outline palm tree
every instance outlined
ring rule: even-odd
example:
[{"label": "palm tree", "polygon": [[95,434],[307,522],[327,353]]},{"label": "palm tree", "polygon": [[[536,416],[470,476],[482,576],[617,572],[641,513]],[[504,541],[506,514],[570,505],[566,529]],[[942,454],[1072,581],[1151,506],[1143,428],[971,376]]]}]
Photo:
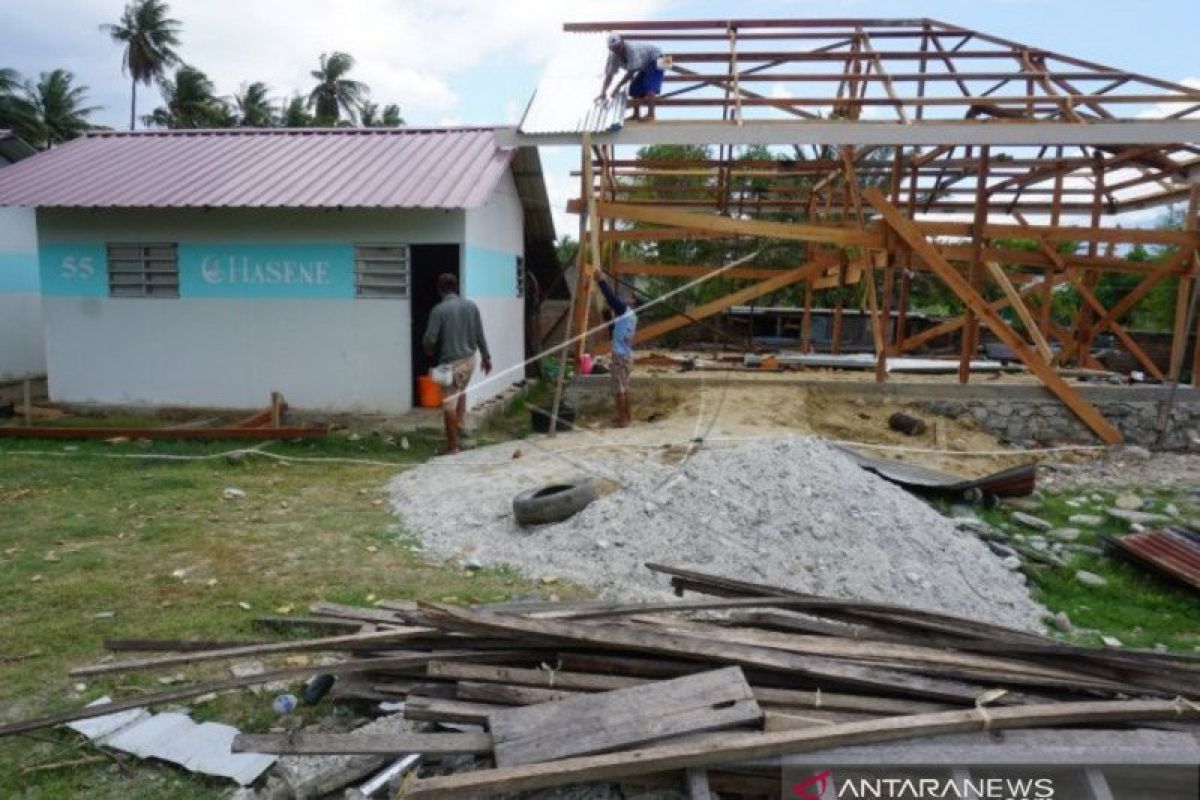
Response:
[{"label": "palm tree", "polygon": [[8,129],[27,141],[31,141],[36,133],[34,122],[33,110],[24,93],[24,86],[22,78],[14,69],[0,68],[0,128]]},{"label": "palm tree", "polygon": [[74,85],[74,77],[71,72],[61,69],[41,73],[38,83],[28,82],[25,87],[26,101],[32,115],[32,144],[48,149],[52,146],[74,138],[93,128],[87,117],[99,108],[85,105],[88,87]]},{"label": "palm tree", "polygon": [[144,118],[147,124],[174,129],[225,127],[236,124],[236,120],[225,101],[216,96],[214,84],[203,72],[194,67],[183,65],[176,71],[174,79],[164,78],[158,82],[165,105],[155,109],[152,113]]},{"label": "palm tree", "polygon": [[268,86],[262,82],[257,81],[249,84],[243,84],[239,93],[234,95],[233,103],[237,111],[237,124],[242,127],[271,127],[274,123]]},{"label": "palm tree", "polygon": [[317,124],[327,126],[337,125],[343,113],[352,124],[357,110],[365,100],[370,91],[365,84],[345,77],[354,66],[354,58],[345,52],[320,55],[320,68],[310,73],[318,82],[308,97],[308,107],[314,111]]},{"label": "palm tree", "polygon": [[384,107],[381,114],[377,103],[369,101],[364,101],[359,110],[359,120],[362,127],[399,127],[405,124],[400,114],[400,107],[396,104],[389,104]]},{"label": "palm tree", "polygon": [[313,120],[307,109],[307,99],[302,95],[295,95],[283,105],[278,121],[281,126],[289,128],[302,128],[312,126]]},{"label": "palm tree", "polygon": [[138,83],[149,86],[152,81],[164,78],[165,70],[181,62],[175,50],[179,45],[180,22],[167,16],[169,10],[165,0],[133,0],[126,6],[119,23],[102,25],[100,29],[125,47],[121,70],[131,78],[130,130],[135,128]]}]

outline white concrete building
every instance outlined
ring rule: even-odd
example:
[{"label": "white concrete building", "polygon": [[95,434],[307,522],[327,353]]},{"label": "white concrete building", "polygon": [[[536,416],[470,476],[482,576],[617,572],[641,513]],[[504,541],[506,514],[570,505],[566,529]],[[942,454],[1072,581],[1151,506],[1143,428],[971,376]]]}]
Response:
[{"label": "white concrete building", "polygon": [[276,389],[297,409],[381,413],[402,413],[413,406],[415,378],[429,368],[419,344],[441,272],[458,274],[465,296],[479,304],[496,371],[489,380],[477,372],[469,397],[473,405],[523,379],[526,250],[538,253],[537,270],[553,270],[553,230],[536,152],[501,149],[491,129],[469,129],[248,130],[90,135],[0,173],[0,204],[36,207],[50,396],[53,401],[118,406],[258,407]]},{"label": "white concrete building", "polygon": [[[45,370],[45,364],[40,295],[38,289],[38,268],[36,230],[33,210],[28,208],[0,208],[0,381],[42,374]],[[6,130],[0,130],[0,170],[32,155],[37,151]]]}]

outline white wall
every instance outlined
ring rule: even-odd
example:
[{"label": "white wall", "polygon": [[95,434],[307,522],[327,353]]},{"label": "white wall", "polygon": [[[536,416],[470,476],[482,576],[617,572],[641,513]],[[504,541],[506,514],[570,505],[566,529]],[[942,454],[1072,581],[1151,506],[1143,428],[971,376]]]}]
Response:
[{"label": "white wall", "polygon": [[109,298],[105,283],[76,287],[57,278],[62,254],[83,246],[100,247],[111,241],[151,242],[160,241],[214,245],[340,246],[355,242],[460,243],[464,234],[464,213],[435,211],[213,211],[164,209],[149,211],[39,211],[50,395],[57,401],[104,404],[258,407],[266,404],[270,390],[280,390],[297,409],[398,413],[412,407],[409,301],[354,298],[340,283],[310,292],[306,286],[285,292],[272,287],[216,288],[238,296],[186,296],[178,298]]},{"label": "white wall", "polygon": [[13,378],[45,373],[46,368],[41,301],[38,286],[37,236],[34,211],[24,208],[0,208],[0,379]]},{"label": "white wall", "polygon": [[511,172],[505,175],[486,204],[466,212],[466,244],[463,255],[463,294],[477,303],[483,319],[485,332],[492,354],[494,371],[488,379],[478,370],[468,393],[469,402],[474,405],[503,391],[510,386],[524,379],[524,300],[518,296],[516,259],[524,256],[523,211]]}]

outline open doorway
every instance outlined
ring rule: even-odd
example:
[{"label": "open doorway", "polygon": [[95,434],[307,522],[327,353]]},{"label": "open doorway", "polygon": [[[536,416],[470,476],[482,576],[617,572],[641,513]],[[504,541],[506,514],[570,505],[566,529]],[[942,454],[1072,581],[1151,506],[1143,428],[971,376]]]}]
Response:
[{"label": "open doorway", "polygon": [[425,354],[422,342],[432,308],[440,301],[437,289],[437,277],[443,273],[450,273],[460,278],[460,249],[458,244],[410,245],[412,344],[412,378],[414,397],[417,396],[416,380],[418,376],[426,374],[433,365]]}]

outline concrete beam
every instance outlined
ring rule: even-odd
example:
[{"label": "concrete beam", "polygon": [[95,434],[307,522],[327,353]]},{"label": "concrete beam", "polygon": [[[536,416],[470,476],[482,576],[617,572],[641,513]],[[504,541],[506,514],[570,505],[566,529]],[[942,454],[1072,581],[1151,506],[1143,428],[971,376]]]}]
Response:
[{"label": "concrete beam", "polygon": [[[1084,123],[1059,122],[969,121],[927,121],[911,124],[889,121],[831,121],[749,120],[740,125],[716,121],[664,121],[627,125],[614,132],[593,134],[593,143],[615,145],[693,144],[760,145],[804,143],[831,145],[878,146],[898,145],[905,146],[954,144],[961,145],[1039,146],[1044,145],[1139,145],[1200,143],[1200,119],[1170,120],[1107,120]],[[497,128],[497,137],[501,146],[579,146],[581,133],[526,135],[513,128]]]}]

